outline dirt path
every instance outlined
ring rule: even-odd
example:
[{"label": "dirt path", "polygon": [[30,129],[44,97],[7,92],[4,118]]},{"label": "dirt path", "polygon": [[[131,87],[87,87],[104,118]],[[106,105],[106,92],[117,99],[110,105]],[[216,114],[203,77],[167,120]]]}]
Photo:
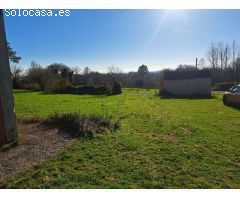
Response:
[{"label": "dirt path", "polygon": [[18,124],[18,130],[20,142],[18,146],[11,149],[5,152],[0,152],[0,182],[2,182],[7,178],[13,177],[39,164],[43,161],[57,154],[61,150],[70,145],[75,140],[57,132],[60,132],[56,129],[46,127],[37,123],[33,124]]}]

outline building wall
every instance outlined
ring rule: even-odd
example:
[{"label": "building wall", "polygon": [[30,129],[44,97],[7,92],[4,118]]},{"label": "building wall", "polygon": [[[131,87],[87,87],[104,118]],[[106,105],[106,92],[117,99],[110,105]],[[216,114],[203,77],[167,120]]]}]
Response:
[{"label": "building wall", "polygon": [[211,78],[197,78],[195,79],[190,79],[172,80],[164,80],[163,87],[163,89],[175,95],[180,96],[210,96],[211,94]]}]

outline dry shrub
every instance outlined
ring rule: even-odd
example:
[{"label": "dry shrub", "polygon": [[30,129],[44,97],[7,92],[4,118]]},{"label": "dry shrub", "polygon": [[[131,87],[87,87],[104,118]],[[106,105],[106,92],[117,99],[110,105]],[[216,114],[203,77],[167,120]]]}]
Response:
[{"label": "dry shrub", "polygon": [[111,117],[105,117],[94,115],[88,115],[90,116],[79,114],[81,113],[66,113],[64,114],[57,113],[50,115],[47,119],[43,121],[43,123],[56,126],[58,127],[65,132],[69,133],[71,136],[76,138],[81,137],[93,138],[95,134],[101,133],[105,131],[106,130],[115,130],[119,128],[120,128],[120,126],[119,122],[114,122]]}]

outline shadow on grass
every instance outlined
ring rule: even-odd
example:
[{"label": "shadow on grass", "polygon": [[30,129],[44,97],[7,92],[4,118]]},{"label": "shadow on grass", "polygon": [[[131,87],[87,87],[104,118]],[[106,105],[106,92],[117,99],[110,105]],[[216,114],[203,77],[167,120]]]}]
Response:
[{"label": "shadow on grass", "polygon": [[54,93],[46,91],[41,91],[40,90],[39,95],[55,95],[57,93]]},{"label": "shadow on grass", "polygon": [[111,94],[103,94],[105,95],[101,94],[82,94],[66,93],[57,93],[45,91],[41,91],[40,90],[39,95],[69,95],[84,96],[89,96],[89,95],[94,98],[100,98],[114,96]]},{"label": "shadow on grass", "polygon": [[158,96],[162,99],[182,99],[193,100],[208,99],[217,99],[217,96],[211,93],[208,95],[188,95],[190,96],[184,95],[176,95],[166,90],[162,90],[158,93],[156,93],[156,96]]},{"label": "shadow on grass", "polygon": [[166,95],[161,95],[157,94],[156,96],[158,96],[162,99],[182,99],[193,100],[208,99],[216,99],[218,98],[214,95],[208,96],[176,96],[170,95],[164,96]]},{"label": "shadow on grass", "polygon": [[14,90],[13,94],[14,93],[15,94],[19,94],[24,93],[22,94],[27,93],[36,92],[38,91],[30,90]]},{"label": "shadow on grass", "polygon": [[225,107],[226,106],[233,109],[240,111],[240,105],[238,104],[230,104],[226,105],[225,103]]}]

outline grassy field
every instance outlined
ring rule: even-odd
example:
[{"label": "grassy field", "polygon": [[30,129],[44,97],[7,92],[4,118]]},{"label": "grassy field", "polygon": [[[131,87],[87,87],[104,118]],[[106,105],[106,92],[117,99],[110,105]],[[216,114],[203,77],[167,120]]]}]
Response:
[{"label": "grassy field", "polygon": [[37,92],[31,92],[18,90],[14,92],[17,116],[39,116],[44,117],[54,112],[61,112],[78,111],[82,113],[108,113],[119,119],[121,123],[121,129],[114,133],[109,133],[100,138],[88,139],[79,139],[72,146],[61,153],[55,158],[44,162],[39,166],[24,174],[18,180],[9,180],[4,187],[25,188],[240,188],[240,112],[236,109],[224,106],[221,101],[221,94],[216,94],[210,99],[162,99],[154,94],[154,90],[142,90],[138,92],[134,90],[124,90],[124,94],[115,96],[67,95],[60,94],[56,95]]}]

